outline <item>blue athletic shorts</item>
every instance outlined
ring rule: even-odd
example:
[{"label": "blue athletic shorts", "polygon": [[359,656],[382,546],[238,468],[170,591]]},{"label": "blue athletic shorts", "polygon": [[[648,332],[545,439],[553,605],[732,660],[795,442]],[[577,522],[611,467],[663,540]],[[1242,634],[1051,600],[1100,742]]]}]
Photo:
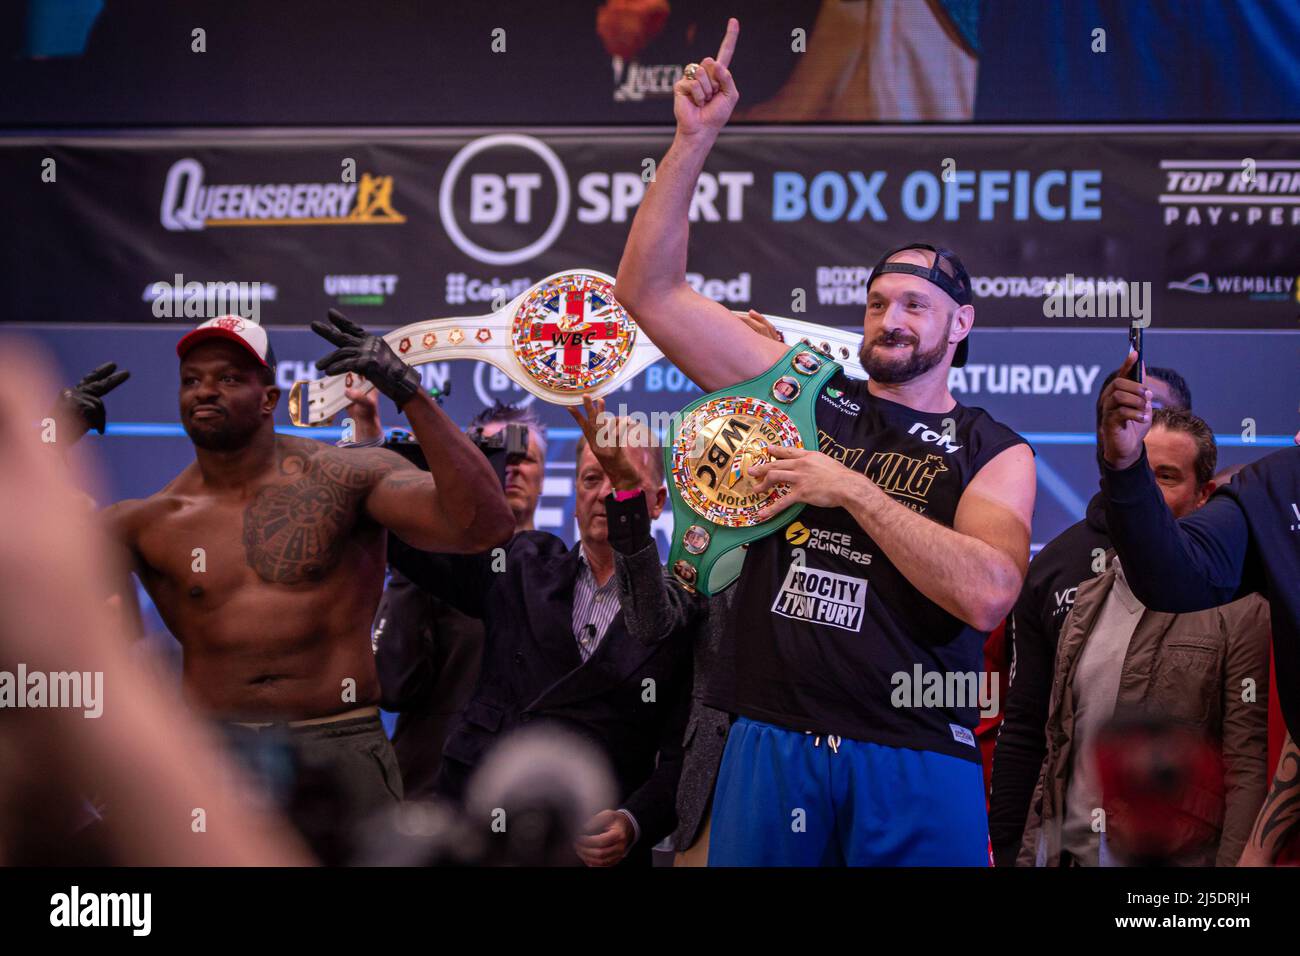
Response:
[{"label": "blue athletic shorts", "polygon": [[989,844],[982,764],[934,752],[891,747],[843,738],[817,737],[741,717],[731,727],[714,794],[708,864],[716,866],[989,866]]}]

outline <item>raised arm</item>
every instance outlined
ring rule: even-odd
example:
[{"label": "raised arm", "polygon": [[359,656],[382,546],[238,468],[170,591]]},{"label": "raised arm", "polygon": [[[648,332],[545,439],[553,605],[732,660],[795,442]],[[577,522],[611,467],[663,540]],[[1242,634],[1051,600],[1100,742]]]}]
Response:
[{"label": "raised arm", "polygon": [[[652,534],[648,502],[638,473],[625,446],[630,434],[629,429],[614,427],[618,421],[606,412],[604,399],[584,398],[583,410],[570,406],[569,411],[582,430],[590,447],[610,480],[614,491],[605,498],[609,542],[613,550],[620,606],[628,632],[645,645],[654,645],[673,637],[688,641],[696,634],[695,626],[706,608],[699,597],[676,585],[663,567]],[[620,501],[618,496],[635,490],[640,493]]]},{"label": "raised arm", "polygon": [[740,98],[729,68],[739,32],[738,20],[730,19],[717,58],[705,58],[692,79],[683,78],[674,87],[674,110],[678,126],[673,143],[661,161],[634,218],[617,276],[615,296],[664,354],[705,391],[712,391],[759,375],[779,359],[784,350],[780,344],[753,331],[724,306],[692,290],[685,282],[689,228],[688,214],[695,185],[714,142]]},{"label": "raised arm", "polygon": [[102,509],[97,514],[98,527],[102,530],[109,562],[107,572],[109,590],[107,608],[110,614],[115,615],[128,639],[135,640],[144,637],[144,627],[135,582],[132,575],[140,571],[141,561],[134,545],[135,527],[140,522],[136,516],[141,503],[138,499],[119,501]]},{"label": "raised arm", "polygon": [[376,457],[376,480],[369,493],[366,508],[372,518],[416,548],[457,553],[476,553],[504,543],[512,536],[515,524],[499,482],[488,461],[422,389],[418,373],[393,352],[381,336],[372,335],[331,309],[330,323],[314,322],[311,328],[339,348],[315,363],[326,374],[358,373],[364,376],[403,411],[431,469],[426,474],[392,452],[376,449],[365,452]]},{"label": "raised arm", "polygon": [[487,459],[427,395],[422,393],[402,406],[431,469],[426,474],[389,451],[405,468],[395,468],[379,481],[369,496],[367,507],[371,516],[412,546],[426,550],[456,553],[476,553],[506,543],[514,533],[514,521],[498,479]]},{"label": "raised arm", "polygon": [[1101,457],[1101,486],[1105,505],[1108,530],[1134,594],[1146,607],[1160,612],[1182,613],[1215,607],[1230,602],[1241,589],[1250,530],[1239,504],[1227,494],[1215,495],[1202,509],[1178,521],[1165,505],[1147,460],[1143,441],[1152,423],[1151,391],[1126,376],[1138,358],[1132,351],[1119,373],[1102,393],[1099,438]]}]

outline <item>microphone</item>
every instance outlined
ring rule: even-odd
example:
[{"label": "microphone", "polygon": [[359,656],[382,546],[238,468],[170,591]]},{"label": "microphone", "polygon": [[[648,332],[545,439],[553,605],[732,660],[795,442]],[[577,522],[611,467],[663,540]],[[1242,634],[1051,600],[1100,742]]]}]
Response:
[{"label": "microphone", "polygon": [[554,726],[533,726],[514,732],[492,749],[468,784],[466,816],[474,830],[487,835],[485,862],[489,865],[574,865],[578,862],[571,845],[594,814],[615,804],[618,791],[609,760],[590,740]]}]

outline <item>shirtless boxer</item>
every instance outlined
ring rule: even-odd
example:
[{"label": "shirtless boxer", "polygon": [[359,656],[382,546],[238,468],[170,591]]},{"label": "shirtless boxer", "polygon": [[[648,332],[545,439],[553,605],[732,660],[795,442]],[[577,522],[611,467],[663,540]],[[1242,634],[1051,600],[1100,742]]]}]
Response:
[{"label": "shirtless boxer", "polygon": [[252,726],[286,727],[297,749],[343,782],[347,815],[362,814],[402,795],[397,766],[378,718],[379,687],[368,634],[384,579],[387,529],[419,549],[475,553],[506,542],[514,531],[511,513],[488,461],[422,390],[419,376],[382,341],[331,311],[331,324],[313,323],[314,330],[340,348],[316,363],[323,372],[362,374],[403,411],[431,466],[427,474],[385,449],[341,450],[320,442],[275,434],[273,415],[281,392],[274,384],[275,361],[263,328],[233,316],[208,321],[180,340],[180,419],[195,448],[195,461],[152,497],[120,502],[104,510],[111,529],[129,551],[134,570],[183,649],[183,682],[188,699],[215,719]]}]

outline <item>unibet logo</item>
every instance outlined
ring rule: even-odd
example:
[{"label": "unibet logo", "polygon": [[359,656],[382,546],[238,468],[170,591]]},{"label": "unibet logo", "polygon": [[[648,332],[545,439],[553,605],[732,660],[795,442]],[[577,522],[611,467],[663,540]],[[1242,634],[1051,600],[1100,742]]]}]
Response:
[{"label": "unibet logo", "polygon": [[802,546],[809,540],[810,532],[808,528],[797,520],[787,527],[785,534],[786,540],[791,544],[795,546]]}]

